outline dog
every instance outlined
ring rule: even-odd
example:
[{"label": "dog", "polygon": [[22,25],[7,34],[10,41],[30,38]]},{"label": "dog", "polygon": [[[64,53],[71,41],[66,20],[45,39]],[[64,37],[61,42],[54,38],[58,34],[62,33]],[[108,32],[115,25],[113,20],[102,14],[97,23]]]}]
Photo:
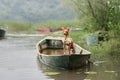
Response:
[{"label": "dog", "polygon": [[63,45],[64,49],[64,54],[66,54],[66,50],[67,48],[70,55],[71,53],[71,49],[73,54],[74,53],[76,52],[75,49],[73,41],[69,34],[70,28],[68,26],[67,28],[61,27],[62,30],[64,34],[64,39],[65,37],[64,42],[64,47]]}]

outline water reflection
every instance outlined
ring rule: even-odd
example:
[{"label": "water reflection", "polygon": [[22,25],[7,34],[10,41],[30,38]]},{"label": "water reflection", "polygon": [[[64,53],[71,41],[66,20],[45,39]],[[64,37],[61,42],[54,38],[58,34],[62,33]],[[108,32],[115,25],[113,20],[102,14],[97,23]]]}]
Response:
[{"label": "water reflection", "polygon": [[0,80],[47,80],[47,78],[42,72],[37,69],[36,59],[36,55],[37,53],[35,47],[36,43],[39,41],[40,37],[23,37],[17,36],[19,37],[15,36],[17,37],[6,37],[6,39],[0,40]]},{"label": "water reflection", "polygon": [[40,62],[38,58],[37,59],[37,63],[40,71],[42,71],[44,75],[46,72],[56,72],[60,74],[52,75],[48,75],[47,73],[46,77],[47,75],[50,79],[52,78],[54,80],[102,80],[100,79],[105,80],[118,80],[120,79],[119,74],[120,74],[120,70],[119,66],[115,66],[117,65],[110,63],[112,62],[105,61],[101,61],[97,62],[99,61],[93,63],[92,65],[92,63],[88,66],[75,70],[65,70],[57,69],[50,67],[47,66]]},{"label": "water reflection", "polygon": [[59,74],[51,75],[47,74],[46,76],[48,76],[48,77],[53,79],[54,80],[84,80],[87,76],[88,75],[84,73],[90,71],[90,67],[87,66],[76,70],[68,70],[60,69],[56,69],[52,67],[50,67],[40,62],[38,56],[37,58],[37,62],[39,70],[43,70],[42,71],[45,75],[46,71],[47,73],[50,72],[54,74],[54,73],[58,73]]}]

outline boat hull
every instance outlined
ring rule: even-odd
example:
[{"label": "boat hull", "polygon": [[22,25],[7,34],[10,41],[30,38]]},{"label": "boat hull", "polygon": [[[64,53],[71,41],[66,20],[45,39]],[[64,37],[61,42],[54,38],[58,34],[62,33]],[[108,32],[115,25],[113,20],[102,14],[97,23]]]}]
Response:
[{"label": "boat hull", "polygon": [[73,55],[68,55],[56,56],[52,56],[38,55],[40,61],[44,64],[54,67],[59,68],[70,69],[74,69],[79,68],[88,64],[90,57],[90,55],[79,55],[71,54]]},{"label": "boat hull", "polygon": [[1,29],[0,30],[0,38],[4,38],[5,34],[5,30]]},{"label": "boat hull", "polygon": [[68,52],[67,48],[65,53],[63,45],[64,41],[62,37],[47,37],[41,40],[37,43],[36,48],[38,53],[38,57],[40,61],[44,64],[54,67],[59,68],[70,69],[74,69],[79,68],[88,64],[90,57],[91,53],[88,51],[80,47],[79,45],[75,44],[74,44],[76,52],[74,53],[69,54],[69,50]]}]

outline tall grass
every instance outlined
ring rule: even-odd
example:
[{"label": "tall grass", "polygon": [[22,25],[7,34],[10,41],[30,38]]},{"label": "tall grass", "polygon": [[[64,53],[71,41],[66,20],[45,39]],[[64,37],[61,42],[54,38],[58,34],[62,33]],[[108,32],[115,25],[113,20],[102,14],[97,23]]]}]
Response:
[{"label": "tall grass", "polygon": [[[110,39],[108,41],[104,41],[99,44],[95,44],[90,46],[87,45],[86,40],[87,35],[91,33],[87,31],[80,31],[78,32],[71,32],[71,35],[75,43],[79,44],[80,46],[88,50],[92,53],[91,59],[94,60],[107,60],[111,59],[111,55],[112,57],[112,59],[117,60],[118,60],[120,57],[117,56],[119,56],[120,56],[120,41],[119,43],[120,39],[119,37],[114,38],[116,37],[113,37],[112,33],[113,34],[114,33],[109,32],[110,36]],[[117,57],[118,58],[118,59],[115,58]]]},{"label": "tall grass", "polygon": [[80,25],[79,21],[75,20],[73,21],[58,21],[60,22],[56,21],[52,22],[47,22],[34,25],[36,27],[63,27],[61,26],[68,27],[79,27]]},{"label": "tall grass", "polygon": [[80,23],[78,23],[80,22],[76,20],[74,21],[66,21],[56,22],[58,21],[54,22],[50,22],[42,23],[34,24],[27,22],[3,22],[5,21],[1,22],[0,23],[0,27],[1,27],[7,30],[8,32],[13,33],[15,32],[20,33],[37,33],[37,29],[39,28],[46,27],[55,28],[59,28],[63,26],[66,27],[81,27]]},{"label": "tall grass", "polygon": [[21,22],[0,22],[0,27],[6,29],[6,31],[13,33],[16,33],[14,32],[19,33],[23,33],[31,30],[32,26],[32,24],[31,23]]}]

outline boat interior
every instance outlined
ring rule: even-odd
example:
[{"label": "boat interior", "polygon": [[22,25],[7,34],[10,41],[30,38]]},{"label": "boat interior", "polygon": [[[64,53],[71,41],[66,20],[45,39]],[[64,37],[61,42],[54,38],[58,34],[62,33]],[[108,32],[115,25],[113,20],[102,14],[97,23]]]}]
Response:
[{"label": "boat interior", "polygon": [[[62,40],[52,39],[46,39],[42,41],[39,43],[39,50],[40,54],[53,55],[60,55],[64,54],[63,41]],[[80,52],[81,50],[83,54],[86,54],[87,51],[81,48],[76,45],[75,44],[76,53],[74,54],[80,54]],[[66,48],[66,54],[69,54],[68,50]],[[72,51],[71,52],[72,54]]]},{"label": "boat interior", "polygon": [[43,40],[39,45],[39,46],[42,51],[41,53],[44,54],[50,55],[54,55],[63,54],[64,52],[63,48],[63,44],[62,40],[61,40],[47,39],[45,40]]}]

